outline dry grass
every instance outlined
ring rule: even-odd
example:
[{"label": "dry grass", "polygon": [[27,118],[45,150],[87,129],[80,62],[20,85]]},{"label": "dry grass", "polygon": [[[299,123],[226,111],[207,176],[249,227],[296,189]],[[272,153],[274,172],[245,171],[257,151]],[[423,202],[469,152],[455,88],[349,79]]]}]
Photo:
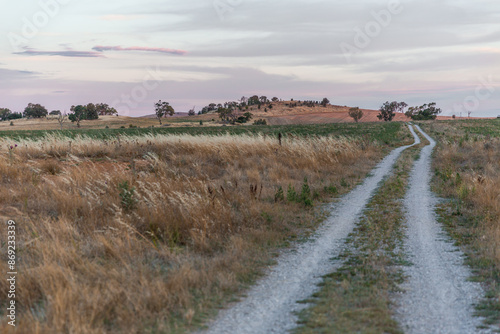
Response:
[{"label": "dry grass", "polygon": [[[362,140],[323,138],[287,138],[280,147],[274,139],[256,136],[191,137],[193,136],[120,137],[111,142],[82,137],[75,140],[51,136],[39,141],[24,140],[14,143],[7,139],[0,140],[0,208],[2,219],[16,219],[18,227],[18,325],[16,333],[127,333],[174,332],[196,325],[223,301],[254,279],[262,267],[272,259],[272,251],[314,224],[314,210],[308,210],[301,204],[275,200],[278,187],[286,190],[291,183],[299,193],[305,176],[315,196],[326,197],[329,189],[345,189],[363,177],[382,155],[382,147]],[[2,316],[0,332],[9,334],[10,328]],[[7,272],[6,261],[1,260],[0,271]],[[0,289],[7,292],[7,281],[1,280]],[[6,226],[1,224],[0,235],[6,236]],[[1,243],[1,253],[6,255],[6,245]],[[6,149],[16,143],[12,151]]]},{"label": "dry grass", "polygon": [[444,189],[449,197],[454,197],[463,203],[465,207],[473,208],[481,212],[482,221],[479,227],[482,231],[484,237],[481,242],[488,257],[494,259],[500,269],[500,138],[491,138],[489,139],[445,142],[436,159],[436,168],[440,177],[447,185]]},{"label": "dry grass", "polygon": [[437,191],[452,201],[441,208],[441,215],[450,233],[465,250],[468,256],[468,261],[477,275],[476,279],[482,281],[485,285],[489,299],[479,307],[479,311],[497,324],[500,319],[500,170],[500,137],[494,132],[499,130],[497,123],[479,122],[471,122],[460,124],[446,123],[438,124],[432,127],[433,133],[441,138],[436,155],[434,165],[436,173],[435,184]]}]

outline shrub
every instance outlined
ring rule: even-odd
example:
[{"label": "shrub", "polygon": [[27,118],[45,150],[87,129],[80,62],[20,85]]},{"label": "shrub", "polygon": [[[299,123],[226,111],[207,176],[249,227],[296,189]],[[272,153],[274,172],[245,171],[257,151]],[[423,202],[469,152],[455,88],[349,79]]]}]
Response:
[{"label": "shrub", "polygon": [[295,190],[295,188],[290,184],[287,191],[287,201],[290,202],[298,202],[299,197]]},{"label": "shrub", "polygon": [[338,192],[338,190],[336,186],[331,185],[327,187],[327,186],[324,187],[324,191],[330,194],[337,194]]},{"label": "shrub", "polygon": [[282,186],[279,186],[279,187],[275,195],[275,202],[281,202],[285,200],[284,196],[284,192]]},{"label": "shrub", "polygon": [[267,125],[267,121],[264,119],[258,119],[260,120],[255,120],[253,124],[254,125]]},{"label": "shrub", "polygon": [[304,204],[307,207],[312,206],[313,204],[311,197],[311,192],[310,187],[309,187],[307,178],[304,178],[304,182],[302,186],[302,189],[300,197],[300,202]]},{"label": "shrub", "polygon": [[128,182],[129,181],[125,181],[121,183],[120,182],[118,186],[120,193],[119,195],[121,199],[121,204],[123,208],[127,211],[130,211],[134,209],[137,203],[137,199],[136,201],[134,194],[135,192],[135,188],[130,186]]}]

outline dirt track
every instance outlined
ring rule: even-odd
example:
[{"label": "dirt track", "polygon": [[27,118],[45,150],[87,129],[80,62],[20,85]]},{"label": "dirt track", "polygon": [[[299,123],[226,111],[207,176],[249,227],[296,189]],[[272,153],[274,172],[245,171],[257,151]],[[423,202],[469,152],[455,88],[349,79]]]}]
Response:
[{"label": "dirt track", "polygon": [[[372,175],[366,179],[364,183],[342,198],[340,202],[332,205],[332,215],[320,228],[311,240],[297,246],[294,250],[285,252],[278,260],[278,264],[269,270],[267,275],[248,291],[248,296],[225,311],[221,311],[219,316],[205,333],[285,333],[296,326],[296,317],[293,313],[306,306],[296,303],[311,296],[317,289],[317,285],[324,275],[335,271],[335,265],[330,259],[339,255],[343,248],[345,239],[355,226],[358,218],[381,181],[392,171],[392,167],[402,151],[411,146],[405,146],[395,150],[390,154],[373,170]],[[415,145],[421,142],[410,126],[415,139]]]},{"label": "dirt track", "polygon": [[401,287],[406,291],[398,302],[400,306],[397,311],[398,319],[406,333],[479,333],[477,326],[481,324],[481,319],[473,317],[473,304],[479,301],[483,293],[479,284],[467,281],[470,276],[468,268],[464,266],[462,253],[453,245],[436,220],[434,209],[437,200],[433,195],[430,189],[431,171],[431,155],[436,142],[418,127],[416,128],[432,143],[422,150],[420,158],[414,166],[410,180],[410,187],[405,198],[404,202],[408,227],[405,248],[409,251],[410,261],[414,264],[404,269],[409,280]]}]

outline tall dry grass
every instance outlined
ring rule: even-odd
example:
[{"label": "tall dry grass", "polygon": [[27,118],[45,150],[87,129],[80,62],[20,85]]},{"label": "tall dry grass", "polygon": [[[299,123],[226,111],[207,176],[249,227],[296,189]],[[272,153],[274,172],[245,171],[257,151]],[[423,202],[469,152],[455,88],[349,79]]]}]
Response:
[{"label": "tall dry grass", "polygon": [[434,133],[440,137],[440,143],[436,152],[434,165],[436,174],[434,184],[439,194],[447,197],[450,201],[441,205],[439,211],[447,230],[467,254],[467,262],[472,268],[475,280],[482,282],[485,292],[485,297],[476,308],[477,313],[485,319],[485,323],[498,329],[500,318],[499,312],[500,306],[500,138],[492,137],[498,129],[494,123],[464,122],[460,123],[440,124],[435,126]]},{"label": "tall dry grass", "polygon": [[[299,192],[305,177],[316,196],[326,196],[325,188],[342,190],[346,183],[352,185],[365,175],[382,155],[382,149],[375,144],[356,139],[310,138],[288,138],[281,147],[276,139],[262,136],[218,137],[167,136],[123,137],[108,141],[82,137],[72,140],[52,136],[39,141],[26,140],[14,142],[8,139],[0,139],[0,213],[2,220],[15,219],[18,226],[18,324],[15,333],[130,333],[171,332],[198,324],[224,300],[250,282],[272,258],[272,251],[314,224],[316,211],[307,209],[302,205],[281,200],[275,195],[280,186],[286,190],[290,184]],[[0,325],[0,333],[14,332],[3,316]],[[6,259],[1,258],[0,271],[7,272]],[[0,280],[0,290],[7,291],[7,281]],[[6,237],[6,225],[1,223],[0,236]],[[1,253],[6,255],[6,244],[1,242]]]},{"label": "tall dry grass", "polygon": [[458,200],[455,214],[460,214],[463,210],[468,211],[479,220],[475,230],[481,237],[476,246],[490,259],[494,260],[495,265],[500,269],[500,138],[472,137],[466,140],[443,140],[443,146],[438,152],[435,163],[438,176],[443,182],[443,191],[447,195]]}]

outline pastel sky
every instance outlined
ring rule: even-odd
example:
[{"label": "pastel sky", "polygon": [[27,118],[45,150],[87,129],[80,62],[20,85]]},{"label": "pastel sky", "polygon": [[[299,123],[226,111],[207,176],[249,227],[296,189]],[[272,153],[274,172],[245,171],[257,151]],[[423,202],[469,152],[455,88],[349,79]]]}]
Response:
[{"label": "pastel sky", "polygon": [[22,0],[3,2],[0,29],[0,106],[21,112],[29,102],[41,103],[51,110],[69,111],[70,105],[103,102],[116,107],[121,115],[137,116],[154,113],[154,103],[159,100],[169,101],[177,111],[184,112],[195,106],[197,111],[210,102],[225,102],[256,94],[286,99],[317,100],[328,97],[333,104],[378,109],[383,102],[396,100],[418,105],[435,101],[446,115],[466,115],[469,110],[476,116],[495,116],[500,114],[500,1],[496,0],[327,0],[131,0],[109,1],[87,0]]}]

